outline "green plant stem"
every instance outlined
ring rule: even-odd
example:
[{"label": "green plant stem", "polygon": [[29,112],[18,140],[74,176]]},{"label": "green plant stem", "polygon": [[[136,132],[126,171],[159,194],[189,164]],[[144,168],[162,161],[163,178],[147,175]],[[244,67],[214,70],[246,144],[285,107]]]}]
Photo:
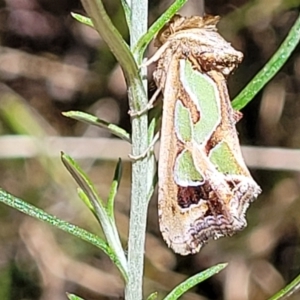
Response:
[{"label": "green plant stem", "polygon": [[[126,286],[125,295],[126,299],[138,300],[142,298],[143,260],[147,210],[148,201],[147,178],[147,163],[151,161],[146,158],[133,162],[132,173],[132,192],[128,248],[128,283]],[[146,81],[143,83],[137,66],[142,61],[137,61],[141,53],[137,53],[134,58],[127,45],[108,17],[106,13],[101,0],[82,0],[82,3],[93,23],[94,27],[99,33],[115,55],[123,70],[128,86],[129,105],[131,111],[138,111],[145,107],[147,103],[147,96],[145,91]],[[147,30],[148,10],[148,4],[147,0],[133,0],[131,3],[131,20],[130,24],[133,24],[131,28],[131,48],[136,45],[141,36],[145,34]],[[148,119],[146,114],[132,120],[132,152],[133,156],[138,156],[146,150],[148,145],[147,134],[147,127]],[[140,73],[144,74],[146,73],[143,69]]]},{"label": "green plant stem", "polygon": [[[125,291],[125,300],[141,300],[143,296],[143,281],[144,259],[145,237],[148,201],[147,192],[147,173],[149,160],[146,157],[135,161],[132,166],[132,192],[129,231],[128,246],[128,282]],[[131,32],[130,41],[131,49],[133,49],[138,41],[147,31],[148,9],[148,0],[132,0],[131,5]],[[132,154],[135,156],[140,154],[147,149],[148,143],[148,136],[147,132],[148,122],[147,113],[132,120]],[[138,100],[141,108],[147,105],[147,98],[141,94]],[[142,69],[141,74],[146,76],[146,70]],[[140,54],[135,54],[135,59],[138,60]],[[147,84],[147,80],[143,80],[144,88]],[[128,97],[132,97],[131,92]],[[141,62],[137,61],[138,65]],[[131,88],[129,86],[129,93]]]}]

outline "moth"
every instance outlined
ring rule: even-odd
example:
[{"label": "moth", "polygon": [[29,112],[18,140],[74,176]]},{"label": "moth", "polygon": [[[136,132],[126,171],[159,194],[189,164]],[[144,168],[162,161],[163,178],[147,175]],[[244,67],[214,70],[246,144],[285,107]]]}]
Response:
[{"label": "moth", "polygon": [[218,34],[216,27],[219,16],[190,17],[188,18],[177,15],[158,33],[155,44],[160,47],[146,64],[157,63],[153,76],[156,85],[163,95],[163,108],[158,173],[158,209],[160,229],[165,242],[177,253],[184,255],[197,253],[208,240],[232,235],[246,226],[245,213],[249,205],[262,191],[251,176],[242,156],[235,124],[241,118],[242,114],[232,109],[228,93],[226,78],[242,60],[243,54],[235,49]]}]

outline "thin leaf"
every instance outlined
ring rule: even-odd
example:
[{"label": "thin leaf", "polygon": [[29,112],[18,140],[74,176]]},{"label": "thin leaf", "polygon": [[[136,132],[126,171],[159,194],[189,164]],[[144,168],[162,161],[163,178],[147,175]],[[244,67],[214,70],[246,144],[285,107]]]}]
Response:
[{"label": "thin leaf", "polygon": [[237,110],[241,109],[249,103],[254,97],[266,84],[270,79],[276,75],[276,74],[285,63],[298,44],[300,40],[300,15],[291,29],[288,35],[280,47],[264,67],[251,81],[232,102],[232,106]]},{"label": "thin leaf", "polygon": [[62,161],[67,169],[75,180],[79,186],[87,196],[89,198],[90,202],[99,218],[103,217],[104,219],[106,212],[106,210],[105,205],[103,201],[98,195],[91,181],[88,177],[75,161],[69,156],[63,153],[62,152],[61,157]]},{"label": "thin leaf", "polygon": [[[153,175],[154,173],[155,175],[157,166],[154,153],[152,150],[149,154],[148,160],[152,160],[152,164],[149,163],[149,167],[147,175],[148,187],[147,185],[148,192],[147,197],[148,201],[150,201],[154,191],[155,187],[155,183],[153,180]],[[152,142],[155,137],[154,136],[157,123],[157,119],[156,118],[152,118],[148,128],[148,145],[151,145]],[[150,168],[151,166],[151,170]]]},{"label": "thin leaf", "polygon": [[268,300],[275,300],[286,299],[293,294],[299,290],[300,284],[300,275],[298,275],[293,281],[284,288],[277,293]]},{"label": "thin leaf", "polygon": [[92,20],[89,18],[80,14],[75,13],[71,12],[72,17],[81,23],[90,27],[94,28],[94,26]]},{"label": "thin leaf", "polygon": [[115,197],[117,193],[121,179],[122,175],[122,163],[121,159],[119,159],[116,167],[113,181],[111,185],[110,191],[107,203],[107,212],[111,219],[114,221],[114,203]]},{"label": "thin leaf", "polygon": [[139,58],[138,61],[141,61],[141,58],[143,55],[147,46],[157,33],[178,11],[187,1],[188,0],[176,0],[151,26],[145,35],[142,36],[137,43],[133,50],[133,53],[139,54]]},{"label": "thin leaf", "polygon": [[129,33],[131,30],[131,9],[129,5],[126,0],[121,0],[121,4],[122,4],[125,16],[126,21],[129,29]]},{"label": "thin leaf", "polygon": [[102,200],[99,197],[93,185],[88,177],[75,161],[69,156],[63,153],[62,153],[61,157],[62,161],[67,169],[73,177],[83,191],[85,193],[94,209],[94,212],[103,230],[105,236],[111,249],[113,250],[119,261],[122,267],[122,274],[127,281],[127,262],[120,240],[114,220],[111,219],[107,212],[106,207]]},{"label": "thin leaf", "polygon": [[140,100],[146,98],[146,94],[141,77],[139,75],[140,71],[139,70],[136,62],[130,50],[128,45],[123,38],[111,21],[104,8],[102,1],[81,0],[82,5],[93,22],[95,28],[109,47],[121,66],[128,84],[129,90],[131,94],[129,100],[130,104],[130,108],[133,112],[140,109]]},{"label": "thin leaf", "polygon": [[63,112],[62,114],[67,117],[92,125],[107,129],[109,131],[116,136],[117,136],[126,141],[131,142],[130,135],[123,129],[114,124],[112,124],[100,119],[95,116],[83,112],[77,111],[69,111],[67,112]]},{"label": "thin leaf", "polygon": [[68,299],[73,300],[86,300],[82,298],[73,294],[66,293],[68,294],[67,295]]},{"label": "thin leaf", "polygon": [[110,258],[123,274],[123,269],[119,262],[118,257],[114,253],[109,246],[104,240],[97,236],[83,229],[68,222],[62,220],[28,203],[0,189],[0,201],[13,208],[19,210],[19,211],[37,219],[47,223],[57,228],[81,239],[97,247],[110,257]]},{"label": "thin leaf", "polygon": [[156,292],[154,292],[150,294],[147,298],[147,300],[153,300],[157,299],[158,293]]},{"label": "thin leaf", "polygon": [[175,300],[179,298],[181,296],[187,291],[196,285],[207,279],[212,276],[218,273],[222,270],[227,266],[227,263],[222,263],[224,264],[219,264],[208,269],[204,271],[189,278],[180,284],[169,293],[164,299],[165,300]]},{"label": "thin leaf", "polygon": [[97,218],[94,207],[93,206],[90,200],[83,190],[80,188],[78,188],[77,191],[77,193],[79,197],[89,209],[95,216]]},{"label": "thin leaf", "polygon": [[151,185],[147,196],[148,202],[150,201],[155,189],[156,184],[157,186],[158,180],[158,172],[156,171],[153,176],[152,179],[152,183]]},{"label": "thin leaf", "polygon": [[152,119],[149,125],[148,130],[148,143],[149,145],[152,141],[153,140],[156,127],[157,123],[157,119],[156,118],[152,118]]}]

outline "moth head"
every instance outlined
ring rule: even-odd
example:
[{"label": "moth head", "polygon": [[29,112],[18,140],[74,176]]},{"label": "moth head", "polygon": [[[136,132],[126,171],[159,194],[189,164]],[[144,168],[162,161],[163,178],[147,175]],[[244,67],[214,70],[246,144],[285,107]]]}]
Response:
[{"label": "moth head", "polygon": [[169,22],[165,24],[163,28],[159,31],[156,37],[154,45],[158,47],[162,46],[168,39],[171,35],[177,32],[194,28],[204,28],[208,30],[217,31],[216,26],[220,19],[220,17],[218,16],[206,15],[202,17],[198,16],[184,17],[176,13]]}]

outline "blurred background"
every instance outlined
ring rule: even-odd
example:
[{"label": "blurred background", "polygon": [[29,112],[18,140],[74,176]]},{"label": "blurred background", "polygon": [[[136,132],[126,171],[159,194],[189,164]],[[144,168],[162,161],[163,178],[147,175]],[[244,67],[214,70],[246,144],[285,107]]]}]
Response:
[{"label": "blurred background", "polygon": [[[60,112],[71,110],[83,110],[118,125],[130,132],[130,122],[125,82],[120,68],[106,45],[94,30],[79,23],[71,17],[70,12],[84,13],[80,1],[68,0],[1,0],[0,25],[0,187],[19,197],[61,218],[101,235],[102,230],[76,194],[76,185],[60,161],[59,156],[62,150],[73,156],[94,182],[102,198],[107,196],[118,156],[124,158],[122,183],[116,200],[116,217],[123,244],[126,249],[130,200],[130,164],[127,157],[131,147],[111,135],[107,131],[65,118]],[[246,158],[254,178],[263,189],[262,195],[252,204],[247,213],[248,227],[233,237],[212,241],[197,255],[184,257],[176,255],[166,247],[159,232],[158,225],[156,192],[150,202],[146,252],[145,281],[145,297],[155,290],[159,292],[159,299],[184,279],[220,262],[230,262],[226,270],[197,286],[182,298],[186,300],[248,300],[264,300],[283,287],[300,273],[300,152],[300,106],[300,46],[298,46],[286,64],[275,77],[242,112],[245,117],[237,124],[242,145],[266,147],[261,153],[255,148],[246,148]],[[66,292],[74,293],[86,299],[122,299],[123,284],[118,271],[107,257],[95,247],[0,204],[0,299],[66,299]],[[185,5],[181,13],[187,16],[204,13],[222,16],[218,31],[237,49],[244,53],[244,61],[230,78],[228,84],[232,99],[264,65],[280,45],[299,14],[300,0],[230,0],[190,1]],[[115,25],[128,41],[128,33],[120,1],[105,0],[105,6]],[[150,0],[149,24],[153,23],[172,2],[165,0]],[[150,45],[148,56],[156,50]],[[296,294],[289,299],[300,299],[300,294]]]}]

